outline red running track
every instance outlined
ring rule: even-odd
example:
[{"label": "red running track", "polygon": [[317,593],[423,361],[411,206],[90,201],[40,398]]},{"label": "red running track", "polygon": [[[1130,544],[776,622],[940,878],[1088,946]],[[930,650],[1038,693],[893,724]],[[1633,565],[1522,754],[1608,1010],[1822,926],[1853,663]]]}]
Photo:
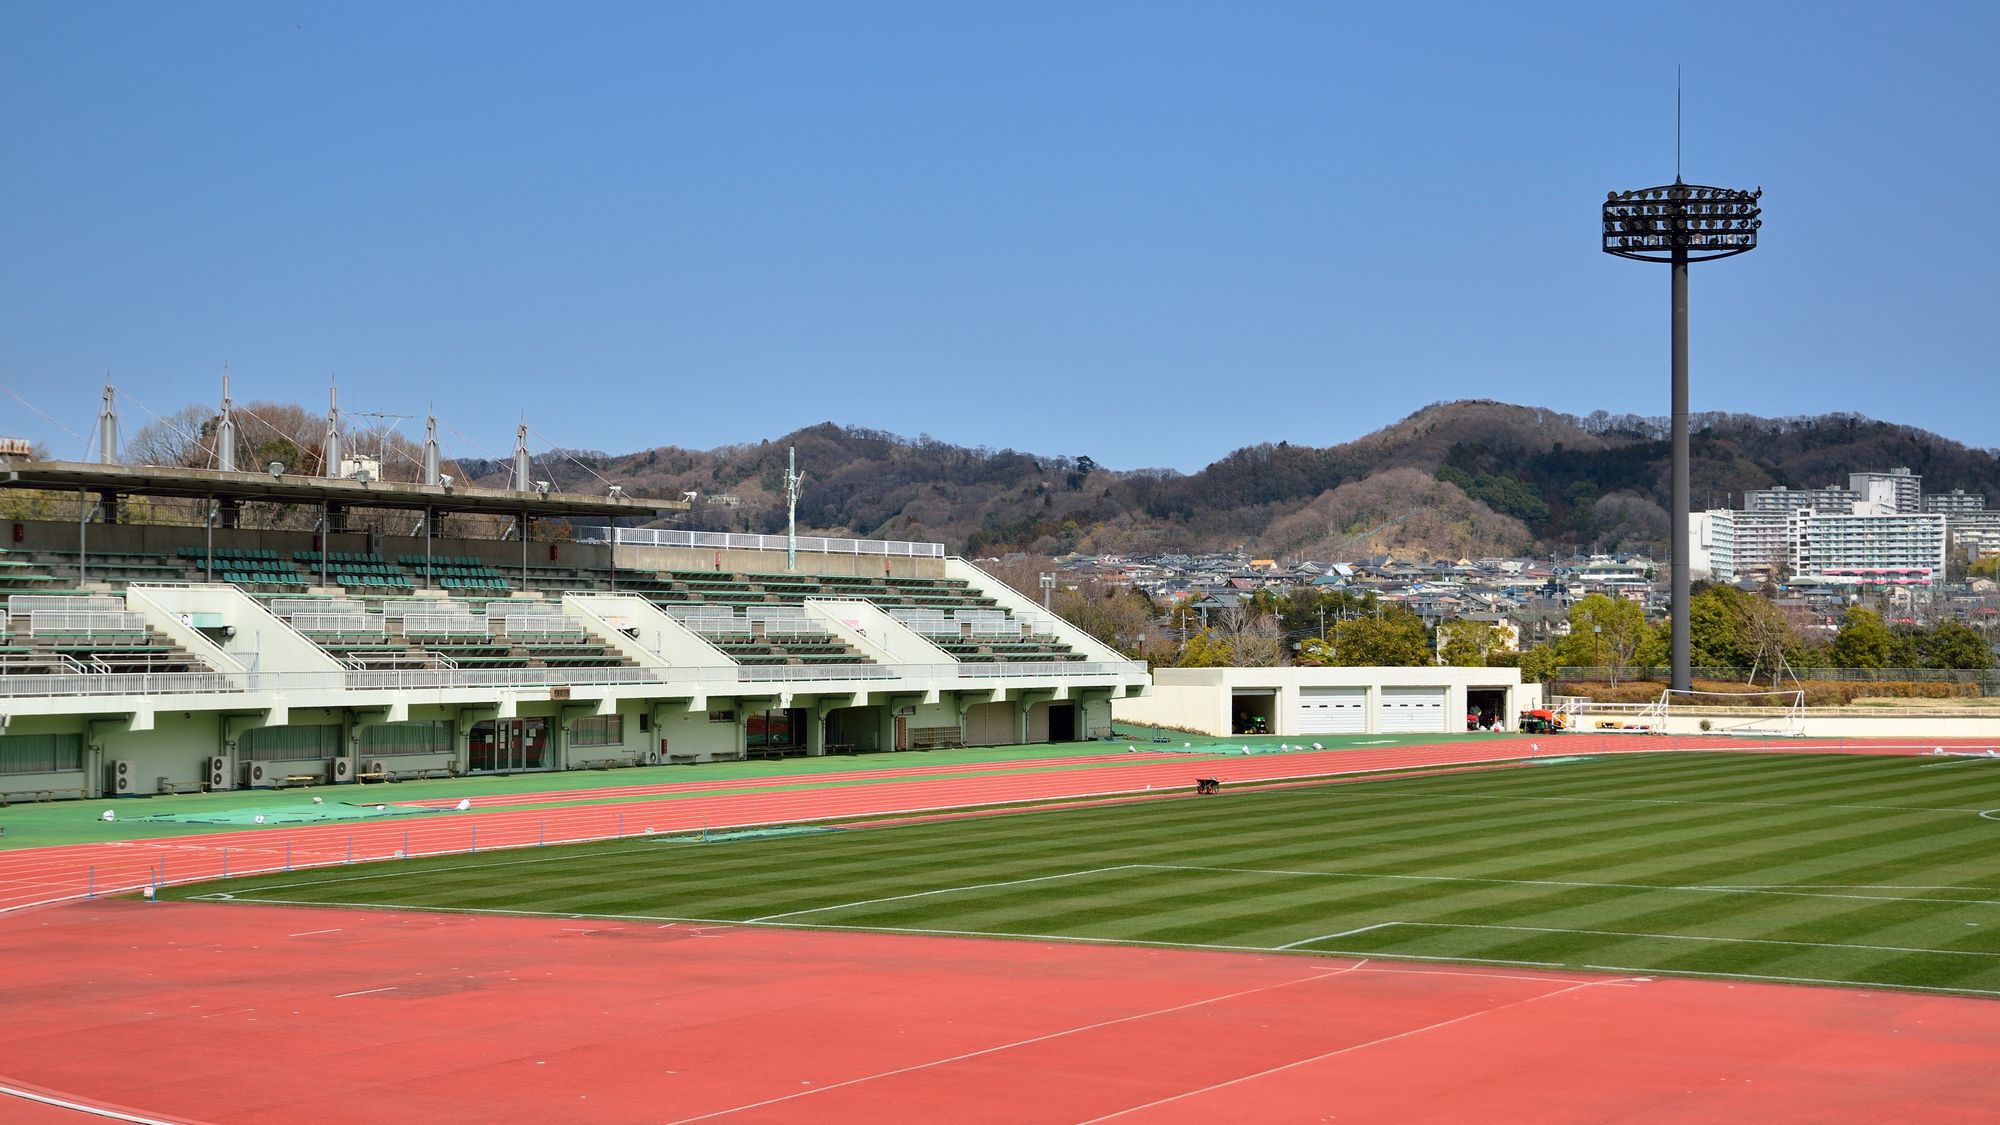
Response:
[{"label": "red running track", "polygon": [[2000,1004],[1962,998],[1282,956],[984,940],[190,903],[145,904],[132,900],[75,903],[0,918],[0,964],[18,967],[0,983],[0,1121],[85,1121],[27,1097],[124,1110],[133,1121],[390,1123],[506,1121],[848,1123],[1311,1122],[1992,1122]]},{"label": "red running track", "polygon": [[[1933,746],[1859,746],[1832,742],[1701,739],[1680,740],[1643,736],[1566,735],[1555,738],[1504,738],[1433,745],[1281,753],[1219,759],[1212,756],[1110,755],[1085,768],[940,778],[905,775],[866,784],[815,784],[856,774],[793,775],[794,789],[674,797],[685,783],[662,786],[662,798],[539,809],[487,810],[488,798],[475,798],[472,811],[347,825],[277,826],[197,836],[19,850],[0,853],[0,911],[167,884],[292,868],[571,842],[891,814],[915,814],[974,806],[1185,790],[1196,775],[1220,777],[1225,783],[1353,774],[1520,759],[1538,745],[1544,755],[1687,749],[1920,754]],[[548,802],[576,799],[571,791],[526,796]]]}]

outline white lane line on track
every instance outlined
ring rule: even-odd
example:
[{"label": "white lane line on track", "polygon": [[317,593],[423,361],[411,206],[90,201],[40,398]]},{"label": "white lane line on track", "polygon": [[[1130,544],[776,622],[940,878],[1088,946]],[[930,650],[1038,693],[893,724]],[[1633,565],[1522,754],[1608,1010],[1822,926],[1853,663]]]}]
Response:
[{"label": "white lane line on track", "polygon": [[1534,1003],[1611,982],[1593,982],[1580,983],[1519,1000],[1495,1005],[1459,1016],[1367,1041],[1350,1045],[1291,1062],[1120,1110],[1081,1122],[1078,1125],[1092,1125],[1206,1093],[1224,1089],[1371,1047],[1400,1040],[1464,1022],[1507,1009]]},{"label": "white lane line on track", "polygon": [[942,1066],[1100,1029],[1211,1005],[1242,997],[1315,982],[1348,973],[1364,967],[1364,962],[1309,976],[1210,997],[1182,1004],[1095,1022],[912,1065],[853,1078],[798,1092],[675,1120],[671,1125],[681,1125],[758,1109],[855,1085]]},{"label": "white lane line on track", "polygon": [[746,919],[747,923],[765,923],[798,916],[929,897],[933,896],[1015,886],[1088,876],[1130,869],[1141,866],[1128,864],[1011,880],[934,889],[926,891],[867,899],[772,914]]},{"label": "white lane line on track", "polygon": [[52,1107],[106,1119],[130,1123],[134,1125],[185,1125],[178,1119],[152,1117],[132,1112],[117,1110],[7,1085],[0,1083],[0,1094]]},{"label": "white lane line on track", "polygon": [[305,931],[288,935],[294,938],[298,937],[340,932],[342,928],[328,928],[319,930]]},{"label": "white lane line on track", "polygon": [[336,994],[335,998],[347,998],[387,992],[396,990],[397,986],[386,986],[384,987],[358,991],[342,994]]}]

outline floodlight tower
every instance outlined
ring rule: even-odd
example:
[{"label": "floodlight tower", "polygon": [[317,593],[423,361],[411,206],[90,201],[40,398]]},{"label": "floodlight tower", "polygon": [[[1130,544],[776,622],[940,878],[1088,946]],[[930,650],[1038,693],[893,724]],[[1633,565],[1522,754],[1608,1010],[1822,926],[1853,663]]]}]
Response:
[{"label": "floodlight tower", "polygon": [[1691,688],[1689,604],[1690,598],[1690,517],[1691,495],[1689,437],[1688,332],[1688,266],[1693,263],[1742,254],[1755,248],[1761,221],[1761,188],[1750,191],[1684,184],[1678,177],[1672,185],[1609,193],[1602,210],[1602,248],[1606,253],[1635,260],[1671,265],[1671,440],[1672,444],[1671,577],[1671,688],[1685,692]]}]

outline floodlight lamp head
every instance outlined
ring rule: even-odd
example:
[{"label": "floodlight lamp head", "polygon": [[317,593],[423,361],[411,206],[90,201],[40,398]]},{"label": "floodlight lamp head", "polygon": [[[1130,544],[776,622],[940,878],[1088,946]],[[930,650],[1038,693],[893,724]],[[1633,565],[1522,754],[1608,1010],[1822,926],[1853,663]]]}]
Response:
[{"label": "floodlight lamp head", "polygon": [[698,491],[684,491],[681,495],[684,502],[692,503],[697,499],[699,495]]},{"label": "floodlight lamp head", "polygon": [[608,495],[612,497],[622,497],[623,493],[623,486],[614,484],[608,487]]},{"label": "floodlight lamp head", "polygon": [[455,479],[452,475],[439,473],[439,485],[448,490],[454,485]]},{"label": "floodlight lamp head", "polygon": [[552,482],[545,480],[538,480],[534,482],[535,491],[546,496],[549,493],[552,486]]},{"label": "floodlight lamp head", "polygon": [[278,461],[270,461],[267,466],[267,470],[274,479],[281,477],[284,473],[285,467],[283,463]]}]

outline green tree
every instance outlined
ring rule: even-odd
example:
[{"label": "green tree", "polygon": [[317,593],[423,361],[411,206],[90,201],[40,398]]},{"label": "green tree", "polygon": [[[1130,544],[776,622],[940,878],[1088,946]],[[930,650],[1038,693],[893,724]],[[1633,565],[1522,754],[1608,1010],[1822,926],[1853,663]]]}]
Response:
[{"label": "green tree", "polygon": [[1174,664],[1179,667],[1231,667],[1234,661],[1228,644],[1207,629],[1188,638],[1183,646],[1179,657]]},{"label": "green tree", "polygon": [[1708,585],[1691,596],[1689,608],[1691,663],[1699,667],[1741,668],[1749,666],[1745,633],[1746,616],[1742,604],[1746,594],[1725,585]]},{"label": "green tree", "polygon": [[1572,605],[1569,616],[1571,631],[1556,647],[1563,666],[1608,666],[1614,684],[1633,666],[1648,667],[1661,663],[1667,649],[1662,630],[1656,629],[1645,620],[1643,609],[1636,602],[1593,593]]},{"label": "green tree", "polygon": [[1834,667],[1853,668],[1882,668],[1887,666],[1893,638],[1878,613],[1856,605],[1847,610],[1829,652],[1829,661]]},{"label": "green tree", "polygon": [[[1406,609],[1396,607],[1382,611],[1380,617],[1368,616],[1345,620],[1331,627],[1332,640],[1324,655],[1323,663],[1343,666],[1420,666],[1432,663],[1432,652],[1427,631],[1421,619]],[[1307,651],[1302,647],[1302,658]]]},{"label": "green tree", "polygon": [[1490,657],[1503,647],[1504,635],[1498,626],[1490,622],[1454,620],[1441,623],[1436,630],[1442,639],[1439,651],[1439,661],[1447,665],[1463,667],[1488,667]]},{"label": "green tree", "polygon": [[1556,645],[1540,645],[1519,653],[1519,666],[1523,682],[1549,683],[1555,679],[1556,669],[1562,665]]},{"label": "green tree", "polygon": [[1984,670],[1993,666],[1992,652],[1980,633],[1965,623],[1948,619],[1938,624],[1927,636],[1924,647],[1924,666],[1934,668]]},{"label": "green tree", "polygon": [[2000,581],[2000,553],[1982,554],[1979,559],[1969,564],[1967,568],[1967,575],[1971,578],[1983,578]]}]

